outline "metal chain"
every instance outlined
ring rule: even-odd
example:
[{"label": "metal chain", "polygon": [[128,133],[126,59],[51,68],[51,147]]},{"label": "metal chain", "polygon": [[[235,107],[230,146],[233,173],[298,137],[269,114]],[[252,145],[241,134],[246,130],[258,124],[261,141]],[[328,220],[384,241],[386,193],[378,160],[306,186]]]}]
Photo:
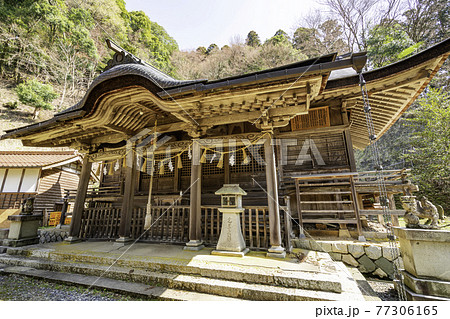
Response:
[{"label": "metal chain", "polygon": [[383,216],[385,224],[387,227],[387,234],[389,242],[389,247],[393,255],[394,277],[394,279],[397,283],[397,290],[400,300],[406,301],[406,292],[403,277],[399,269],[399,252],[392,229],[391,215],[389,212],[389,200],[387,197],[386,185],[384,179],[384,173],[379,151],[378,146],[376,142],[377,138],[373,122],[366,84],[362,72],[359,72],[359,83],[361,90],[365,118],[369,136],[369,146],[372,156],[377,177],[377,184],[380,196],[380,202],[383,212]]}]

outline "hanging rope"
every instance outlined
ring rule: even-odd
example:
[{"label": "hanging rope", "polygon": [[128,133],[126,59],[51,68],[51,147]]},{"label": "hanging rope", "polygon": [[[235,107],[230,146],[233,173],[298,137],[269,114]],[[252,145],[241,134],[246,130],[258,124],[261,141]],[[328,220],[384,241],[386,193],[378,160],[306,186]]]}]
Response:
[{"label": "hanging rope", "polygon": [[377,176],[377,184],[380,196],[380,202],[383,212],[384,221],[387,226],[387,231],[389,242],[389,246],[394,256],[393,256],[396,261],[393,263],[394,267],[394,278],[398,283],[397,287],[398,291],[399,299],[406,302],[406,292],[402,275],[399,269],[399,258],[398,249],[392,229],[391,215],[389,212],[389,200],[387,196],[386,185],[384,179],[384,173],[379,151],[378,146],[376,142],[377,138],[375,132],[368,95],[367,88],[362,72],[359,72],[359,83],[362,96],[364,113],[369,136],[369,147],[371,151],[375,169]]},{"label": "hanging rope", "polygon": [[154,165],[155,165],[154,160],[154,151],[156,150],[157,134],[157,120],[155,121],[154,132],[154,137],[152,141],[151,149],[152,153],[151,152],[152,159],[150,162],[151,167],[150,168],[149,193],[147,203],[145,220],[144,221],[144,229],[147,230],[151,227],[152,223],[151,216],[152,216],[151,212],[152,190],[153,185]]}]

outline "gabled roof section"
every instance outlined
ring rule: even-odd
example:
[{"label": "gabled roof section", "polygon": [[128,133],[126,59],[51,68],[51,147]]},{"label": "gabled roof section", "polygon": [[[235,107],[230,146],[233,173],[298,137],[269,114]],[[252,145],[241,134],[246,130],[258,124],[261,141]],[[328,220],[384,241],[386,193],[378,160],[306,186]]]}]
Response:
[{"label": "gabled roof section", "polygon": [[0,168],[40,168],[48,166],[56,167],[60,163],[62,165],[72,161],[76,161],[80,159],[80,156],[73,151],[0,151]]},{"label": "gabled roof section", "polygon": [[[399,118],[418,97],[436,74],[450,54],[450,38],[410,57],[384,67],[362,73],[368,89],[369,99],[375,132],[378,138],[382,136]],[[369,145],[368,134],[358,76],[351,71],[346,75],[344,70],[333,71],[322,94],[316,97],[315,102],[324,103],[338,99],[344,102],[350,114],[349,124],[354,148],[363,148]]]},{"label": "gabled roof section", "polygon": [[332,70],[351,67],[358,67],[366,58],[364,54],[356,54],[347,59],[335,61],[336,54],[330,54],[320,57],[258,72],[212,81],[203,80],[187,81],[177,81],[118,47],[115,47],[115,55],[107,70],[96,78],[81,101],[69,109],[55,115],[52,119],[9,131],[0,138],[20,138],[24,145],[45,147],[65,146],[80,149],[103,143],[117,143],[135,134],[144,128],[153,127],[156,121],[161,132],[183,130],[194,136],[216,125],[257,120],[267,126],[267,119],[277,122],[279,126],[287,125],[294,116],[307,113],[310,100],[324,89],[328,76]]}]

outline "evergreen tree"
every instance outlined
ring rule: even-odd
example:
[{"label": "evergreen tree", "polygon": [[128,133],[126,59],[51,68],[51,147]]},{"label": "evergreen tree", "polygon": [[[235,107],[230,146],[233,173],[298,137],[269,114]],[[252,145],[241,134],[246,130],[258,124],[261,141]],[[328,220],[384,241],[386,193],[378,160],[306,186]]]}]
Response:
[{"label": "evergreen tree", "polygon": [[255,31],[254,32],[253,30],[249,32],[247,36],[246,41],[245,40],[246,45],[253,47],[257,47],[261,45],[261,43],[260,39],[258,35]]}]

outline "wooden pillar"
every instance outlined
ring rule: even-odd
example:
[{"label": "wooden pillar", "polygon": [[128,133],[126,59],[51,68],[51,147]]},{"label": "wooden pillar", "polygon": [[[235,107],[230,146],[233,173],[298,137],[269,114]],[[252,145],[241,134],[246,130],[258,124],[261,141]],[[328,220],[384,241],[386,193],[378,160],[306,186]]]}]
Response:
[{"label": "wooden pillar", "polygon": [[287,252],[292,252],[292,247],[291,240],[293,236],[292,235],[292,224],[291,220],[292,216],[290,201],[290,196],[284,196],[285,204],[286,208],[285,209],[284,222],[285,220],[285,238],[286,248]]},{"label": "wooden pillar", "polygon": [[75,242],[80,240],[78,238],[79,234],[81,225],[81,221],[85,203],[86,195],[90,178],[91,169],[92,165],[88,158],[88,154],[86,154],[83,159],[82,167],[79,181],[75,201],[72,216],[72,220],[70,225],[69,236],[66,240],[68,242]]},{"label": "wooden pillar", "polygon": [[271,142],[272,134],[271,134],[264,140],[264,150],[266,166],[266,172],[267,192],[268,200],[269,220],[270,242],[270,247],[267,255],[270,257],[274,257],[285,258],[286,254],[285,249],[281,246],[282,240],[281,236],[280,217],[278,195],[278,183],[276,171],[274,149]]},{"label": "wooden pillar", "polygon": [[193,140],[192,153],[191,174],[190,195],[190,201],[189,224],[189,241],[184,248],[186,250],[201,250],[204,246],[201,237],[201,165],[200,160],[201,154],[201,148],[198,139]]},{"label": "wooden pillar", "polygon": [[70,190],[66,190],[66,192],[65,196],[63,200],[63,205],[61,210],[61,214],[59,224],[56,228],[61,228],[61,226],[64,226],[67,212],[68,210],[69,204]]},{"label": "wooden pillar", "polygon": [[362,229],[360,215],[359,211],[360,209],[357,197],[356,189],[355,186],[353,176],[349,176],[351,190],[352,196],[352,200],[355,213],[356,223],[357,223],[358,239],[360,241],[366,241],[365,238],[362,233]]},{"label": "wooden pillar", "polygon": [[127,156],[126,160],[125,175],[124,192],[122,204],[121,218],[119,228],[119,238],[115,241],[119,243],[125,244],[132,241],[130,237],[130,229],[131,223],[132,213],[134,206],[134,196],[136,183],[137,173],[136,165],[137,157],[133,149]]},{"label": "wooden pillar", "polygon": [[[396,206],[395,201],[394,194],[390,193],[388,194],[389,204],[389,209],[392,210],[396,210]],[[399,226],[399,220],[397,215],[391,214],[392,227],[393,226]]]}]

